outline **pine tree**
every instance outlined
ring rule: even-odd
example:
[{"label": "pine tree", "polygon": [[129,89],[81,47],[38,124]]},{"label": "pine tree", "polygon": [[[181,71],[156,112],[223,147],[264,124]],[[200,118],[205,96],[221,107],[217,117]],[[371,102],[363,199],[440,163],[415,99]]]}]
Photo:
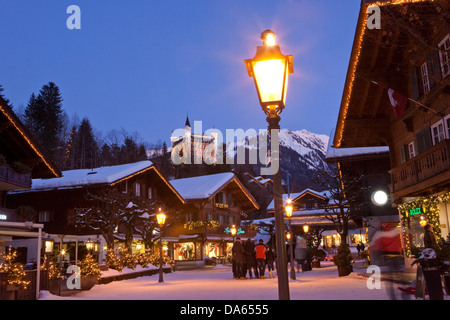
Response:
[{"label": "pine tree", "polygon": [[77,131],[75,154],[76,162],[76,168],[78,169],[95,168],[98,164],[98,146],[95,140],[92,127],[90,121],[86,118],[84,118],[81,123]]},{"label": "pine tree", "polygon": [[10,104],[10,100],[6,98],[3,92],[4,92],[4,89],[2,85],[0,83],[0,97],[3,98],[3,99],[6,103],[8,106],[12,106]]},{"label": "pine tree", "polygon": [[61,129],[63,124],[62,99],[59,89],[52,81],[43,86],[37,98],[34,93],[31,96],[27,107],[25,110],[25,123],[37,139],[44,152],[47,154],[52,161],[56,162],[56,152],[60,144],[59,138]]}]

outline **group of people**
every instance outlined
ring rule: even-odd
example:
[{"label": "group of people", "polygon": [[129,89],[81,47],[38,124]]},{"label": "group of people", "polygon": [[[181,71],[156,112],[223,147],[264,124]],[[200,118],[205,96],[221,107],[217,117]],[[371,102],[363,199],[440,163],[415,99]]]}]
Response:
[{"label": "group of people", "polygon": [[243,243],[239,237],[235,240],[232,250],[232,262],[233,278],[242,280],[247,279],[247,272],[250,279],[266,279],[265,274],[266,265],[267,265],[269,278],[275,278],[274,264],[275,258],[275,254],[271,248],[265,245],[261,238],[256,246],[254,242],[251,238],[244,242]]}]

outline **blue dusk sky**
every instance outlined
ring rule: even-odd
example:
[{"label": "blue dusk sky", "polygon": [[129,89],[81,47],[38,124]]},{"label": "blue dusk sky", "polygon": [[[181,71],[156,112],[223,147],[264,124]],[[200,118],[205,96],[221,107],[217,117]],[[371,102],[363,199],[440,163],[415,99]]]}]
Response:
[{"label": "blue dusk sky", "polygon": [[[296,1],[238,0],[153,1],[135,0],[56,0],[27,1],[23,0],[0,0],[0,83],[17,111],[20,106],[26,106],[32,92],[38,93],[41,87],[51,81],[59,86],[63,99],[63,108],[69,116],[88,117],[94,128],[105,135],[110,130],[122,128],[129,132],[138,132],[142,141],[154,143],[160,140],[169,142],[172,130],[183,127],[188,114],[192,125],[196,119],[203,121],[203,131],[215,127],[225,133],[226,129],[263,129],[267,127],[266,118],[260,107],[253,81],[247,74],[243,59],[252,58],[261,42],[259,34],[266,29],[272,29],[277,35],[282,52],[294,56],[294,73],[290,78],[286,108],[281,115],[281,128],[296,130],[304,129],[316,133],[329,135],[336,123],[360,6],[360,0],[300,0]],[[69,30],[65,24],[70,15],[66,11],[70,5],[77,5],[81,10],[81,30]]]}]

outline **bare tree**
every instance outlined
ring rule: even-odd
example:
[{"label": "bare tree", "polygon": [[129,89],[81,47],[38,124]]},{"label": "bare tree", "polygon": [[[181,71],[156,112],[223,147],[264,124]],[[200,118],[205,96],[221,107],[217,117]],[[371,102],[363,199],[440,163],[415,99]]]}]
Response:
[{"label": "bare tree", "polygon": [[325,218],[333,223],[336,231],[341,235],[341,241],[346,243],[348,234],[349,225],[351,221],[358,223],[361,217],[367,214],[368,204],[364,198],[365,190],[369,189],[365,184],[366,179],[365,175],[342,171],[339,163],[335,166],[329,166],[329,170],[318,173],[315,180],[323,189],[328,191],[330,195],[328,204],[324,206],[325,212]]}]

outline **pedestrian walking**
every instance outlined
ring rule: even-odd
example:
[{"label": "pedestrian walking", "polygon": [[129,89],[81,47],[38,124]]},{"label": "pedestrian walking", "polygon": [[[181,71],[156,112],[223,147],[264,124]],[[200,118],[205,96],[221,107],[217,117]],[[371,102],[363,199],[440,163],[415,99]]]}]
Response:
[{"label": "pedestrian walking", "polygon": [[245,262],[245,250],[243,245],[239,237],[237,237],[233,245],[232,252],[233,258],[235,262],[235,278],[238,279],[246,279],[245,276],[244,264]]},{"label": "pedestrian walking", "polygon": [[438,248],[436,238],[433,232],[433,227],[429,224],[428,224],[424,226],[424,238],[423,236],[424,246],[426,248],[430,248],[436,250]]},{"label": "pedestrian walking", "polygon": [[256,260],[258,267],[259,271],[259,275],[261,279],[266,279],[265,274],[265,273],[266,253],[267,249],[262,239],[260,239],[258,245],[255,246],[255,250]]},{"label": "pedestrian walking", "polygon": [[257,268],[256,258],[254,250],[255,246],[254,241],[250,238],[245,242],[244,249],[245,247],[246,268],[246,273],[248,269],[248,274],[250,279],[253,279],[252,272],[252,268],[255,275],[255,279],[260,277],[259,276],[258,267]]},{"label": "pedestrian walking", "polygon": [[270,246],[267,250],[266,253],[266,263],[268,268],[269,278],[275,278],[274,264],[275,258],[275,254]]}]

